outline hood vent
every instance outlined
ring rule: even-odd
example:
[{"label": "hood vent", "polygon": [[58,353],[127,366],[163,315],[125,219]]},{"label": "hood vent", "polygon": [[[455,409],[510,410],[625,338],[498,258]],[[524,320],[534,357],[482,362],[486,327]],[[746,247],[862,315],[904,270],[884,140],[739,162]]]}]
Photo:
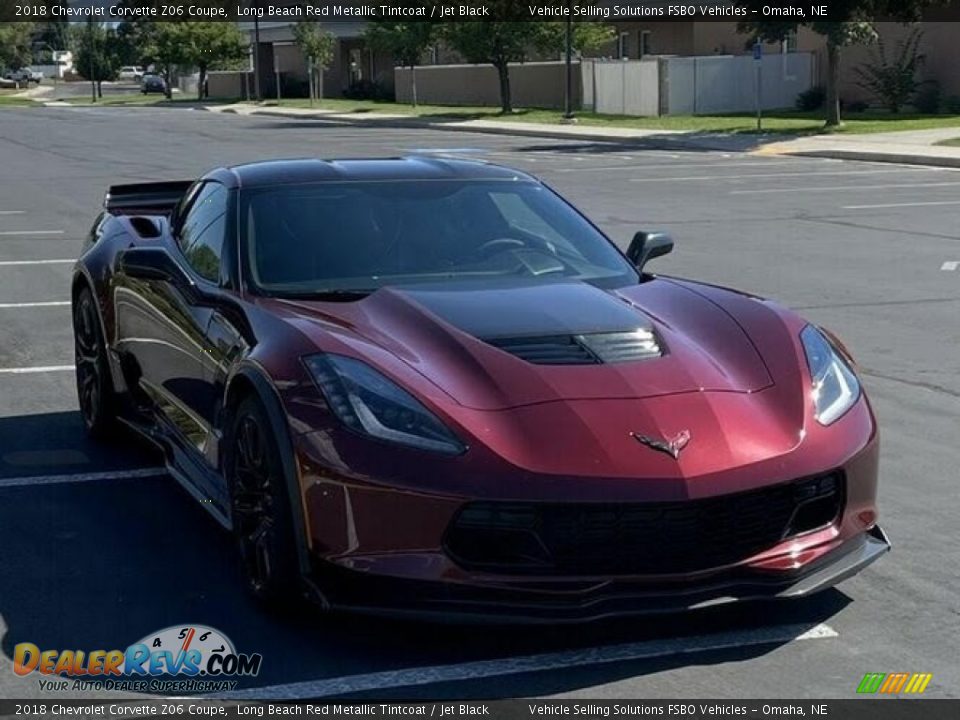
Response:
[{"label": "hood vent", "polygon": [[662,351],[656,336],[651,329],[638,329],[632,331],[571,335],[520,337],[487,339],[488,343],[529,363],[544,365],[584,365],[626,362],[661,357]]}]

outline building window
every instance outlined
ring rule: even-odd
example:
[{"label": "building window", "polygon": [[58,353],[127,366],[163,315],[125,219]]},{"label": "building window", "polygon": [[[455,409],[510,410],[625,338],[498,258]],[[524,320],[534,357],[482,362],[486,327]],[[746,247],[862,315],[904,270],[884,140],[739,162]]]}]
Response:
[{"label": "building window", "polygon": [[640,58],[653,53],[652,44],[652,31],[648,30],[643,30],[639,32],[639,48],[640,52],[639,54]]},{"label": "building window", "polygon": [[626,59],[630,57],[629,52],[629,32],[621,32],[618,37],[617,50],[617,57],[621,59]]}]

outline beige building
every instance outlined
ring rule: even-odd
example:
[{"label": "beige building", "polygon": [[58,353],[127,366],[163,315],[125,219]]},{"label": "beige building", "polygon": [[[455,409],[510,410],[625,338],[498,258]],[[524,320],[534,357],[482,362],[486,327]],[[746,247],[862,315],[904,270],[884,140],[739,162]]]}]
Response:
[{"label": "beige building", "polygon": [[[639,59],[647,55],[672,55],[695,56],[751,53],[749,36],[737,33],[737,22],[663,22],[616,22],[617,38],[613,43],[590,54],[599,57]],[[960,96],[960,8],[951,7],[927,12],[924,21],[916,25],[923,33],[919,51],[926,56],[920,78],[938,81],[944,96]],[[821,83],[825,83],[827,68],[825,38],[802,26],[797,34],[783,43],[764,45],[764,53],[785,52],[813,52],[816,59],[816,71]],[[854,68],[871,60],[871,47],[864,44],[843,48],[841,69],[841,96],[847,100],[869,100],[864,90],[857,85]],[[891,52],[914,26],[882,21],[875,25]]]},{"label": "beige building", "polygon": [[[615,39],[606,46],[585,55],[596,58],[637,59],[652,56],[689,56],[738,55],[751,53],[749,36],[737,32],[737,23],[721,21],[626,21],[610,23],[615,27]],[[395,76],[393,58],[369,50],[363,38],[365,21],[328,23],[325,27],[338,39],[333,63],[324,74],[322,92],[326,97],[340,97],[350,86],[374,84],[388,94],[394,91]],[[443,104],[444,88],[456,89],[448,102],[463,104],[496,104],[496,74],[482,66],[469,66],[461,72],[450,65],[461,62],[456,53],[440,46],[425,54],[421,100]],[[928,11],[919,25],[923,33],[920,50],[926,56],[920,78],[937,81],[944,97],[960,95],[960,7],[954,6]],[[289,22],[259,22],[259,57],[261,95],[266,98],[277,96],[277,78],[283,95],[306,95],[307,64],[294,42]],[[546,67],[520,73],[514,88],[515,105],[560,107],[563,91],[561,76],[554,69]],[[782,43],[766,44],[763,53],[811,52],[814,56],[814,72],[821,85],[825,82],[827,67],[824,38],[802,26],[796,34]],[[845,100],[870,100],[865,90],[858,86],[855,68],[870,60],[870,46],[851,46],[843,50],[840,93]],[[892,52],[911,27],[895,22],[878,22],[876,27]],[[252,94],[252,76],[233,79],[220,95],[241,96]],[[254,42],[254,23],[241,22],[240,27]],[[401,70],[396,74],[402,86],[409,83],[409,73]],[[559,59],[531,54],[530,61]],[[429,66],[447,65],[442,72],[429,72]],[[465,86],[470,86],[470,98],[459,98]],[[543,83],[559,83],[552,91]],[[398,95],[407,95],[407,90],[400,86]],[[531,93],[524,91],[529,82]]]}]

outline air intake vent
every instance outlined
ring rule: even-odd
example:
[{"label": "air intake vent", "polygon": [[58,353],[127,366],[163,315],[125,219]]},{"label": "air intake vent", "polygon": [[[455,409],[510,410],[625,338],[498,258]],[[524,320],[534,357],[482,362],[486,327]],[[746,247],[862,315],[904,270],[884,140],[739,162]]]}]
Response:
[{"label": "air intake vent", "polygon": [[639,329],[630,331],[574,335],[489,339],[489,343],[530,363],[548,365],[581,365],[624,362],[657,358],[663,354],[653,330]]},{"label": "air intake vent", "polygon": [[546,336],[521,338],[500,338],[487,341],[502,350],[533,364],[556,365],[574,365],[595,364],[602,362],[572,336]]},{"label": "air intake vent", "polygon": [[611,363],[654,358],[660,357],[662,353],[656,337],[653,331],[649,329],[638,329],[634,331],[624,332],[602,333],[576,336],[576,340],[583,345],[604,363]]}]

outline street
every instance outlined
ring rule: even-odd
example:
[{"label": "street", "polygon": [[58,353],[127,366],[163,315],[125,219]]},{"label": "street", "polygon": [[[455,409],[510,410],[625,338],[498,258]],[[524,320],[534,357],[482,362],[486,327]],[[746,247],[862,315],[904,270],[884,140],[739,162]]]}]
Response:
[{"label": "street", "polygon": [[[45,648],[122,648],[148,633],[178,623],[202,623],[222,630],[242,651],[263,653],[263,671],[240,685],[249,697],[486,698],[554,695],[587,698],[851,698],[866,672],[930,672],[929,697],[960,697],[956,639],[960,626],[960,555],[957,538],[960,405],[960,199],[960,171],[931,167],[697,151],[646,149],[616,144],[208,113],[198,109],[151,107],[48,107],[0,110],[0,689],[2,697],[56,697],[11,671],[13,647],[23,641]],[[804,601],[700,611],[687,616],[611,622],[582,627],[464,628],[358,617],[325,617],[309,607],[293,618],[266,615],[244,595],[230,540],[173,480],[162,473],[156,453],[129,437],[103,447],[86,440],[76,407],[69,295],[72,264],[110,183],[194,178],[212,167],[268,158],[397,156],[412,153],[446,153],[510,165],[539,176],[578,206],[624,249],[636,230],[666,230],[677,241],[674,254],[652,261],[650,270],[732,287],[778,300],[838,334],[852,351],[879,418],[882,439],[880,519],[894,551],[838,588]]]}]

